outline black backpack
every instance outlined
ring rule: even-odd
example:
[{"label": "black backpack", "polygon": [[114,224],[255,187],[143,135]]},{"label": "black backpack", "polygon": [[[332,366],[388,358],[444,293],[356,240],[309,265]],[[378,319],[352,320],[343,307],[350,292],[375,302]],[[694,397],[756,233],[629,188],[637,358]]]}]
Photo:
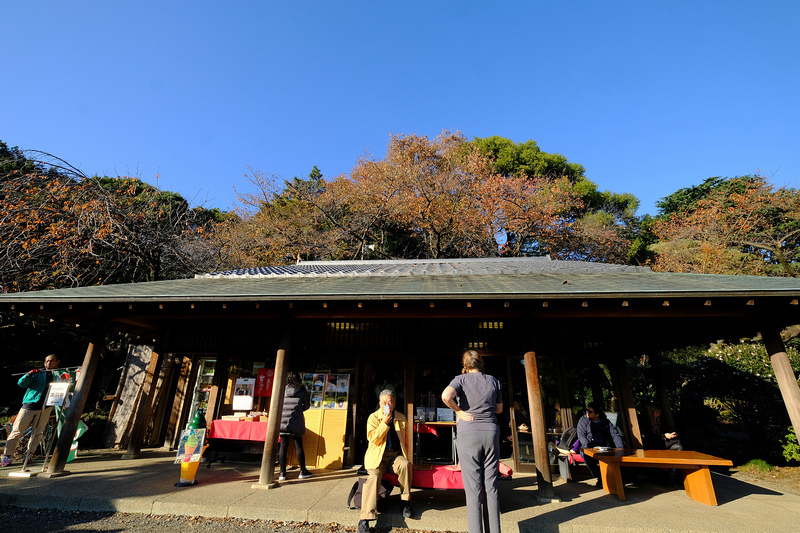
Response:
[{"label": "black backpack", "polygon": [[564,449],[578,451],[573,448],[578,440],[578,435],[577,428],[573,427],[568,427],[562,434],[558,443],[558,447]]},{"label": "black backpack", "polygon": [[[363,487],[367,479],[368,478],[359,478],[352,487],[348,496],[347,503],[347,507],[350,509],[361,509],[361,504]],[[377,506],[381,508],[387,497],[391,494],[393,487],[388,481],[382,481],[378,494]]]}]

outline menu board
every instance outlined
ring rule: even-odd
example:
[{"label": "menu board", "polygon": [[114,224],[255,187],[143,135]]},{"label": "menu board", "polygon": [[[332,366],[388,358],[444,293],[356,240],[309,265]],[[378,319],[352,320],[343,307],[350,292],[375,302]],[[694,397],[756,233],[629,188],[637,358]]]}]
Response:
[{"label": "menu board", "polygon": [[302,376],[303,384],[309,392],[311,399],[311,409],[347,409],[350,378],[350,374],[312,373],[304,373]]}]

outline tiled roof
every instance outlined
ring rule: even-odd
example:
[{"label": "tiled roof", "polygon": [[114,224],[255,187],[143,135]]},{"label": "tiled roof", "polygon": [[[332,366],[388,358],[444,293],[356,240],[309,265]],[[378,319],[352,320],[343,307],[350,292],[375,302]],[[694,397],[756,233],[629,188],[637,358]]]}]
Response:
[{"label": "tiled roof", "polygon": [[800,299],[800,278],[663,273],[655,273],[646,268],[607,264],[550,260],[546,258],[480,259],[401,261],[353,261],[307,262],[298,265],[262,268],[205,275],[190,279],[85,287],[0,295],[0,302],[118,302],[155,301],[345,300],[360,299],[367,300],[445,298],[507,299],[542,298],[555,299],[748,296],[788,296]]},{"label": "tiled roof", "polygon": [[311,261],[285,266],[270,266],[233,270],[197,275],[196,278],[238,278],[313,277],[354,277],[463,275],[468,276],[508,274],[577,273],[650,272],[650,268],[625,265],[553,260],[547,256],[543,257],[422,260],[337,261]]}]

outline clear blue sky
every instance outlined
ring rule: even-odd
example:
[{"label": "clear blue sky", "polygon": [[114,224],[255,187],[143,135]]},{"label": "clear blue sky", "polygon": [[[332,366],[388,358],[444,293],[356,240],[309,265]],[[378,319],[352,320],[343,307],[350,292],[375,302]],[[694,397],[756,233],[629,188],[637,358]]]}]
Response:
[{"label": "clear blue sky", "polygon": [[0,17],[0,140],[23,149],[39,149],[62,157],[88,174],[133,175],[208,207],[230,208],[235,197],[233,187],[247,190],[244,175],[250,166],[286,179],[307,175],[314,164],[328,177],[348,172],[364,152],[383,157],[391,133],[435,136],[443,130],[462,131],[468,138],[500,135],[521,143],[533,138],[544,151],[560,153],[587,168],[587,176],[603,190],[634,193],[642,202],[639,212],[655,214],[657,199],[710,177],[764,172],[775,184],[797,187],[800,173],[800,3],[783,0],[688,2],[598,1],[424,1],[372,2],[322,1],[151,2],[63,1],[6,2]]}]

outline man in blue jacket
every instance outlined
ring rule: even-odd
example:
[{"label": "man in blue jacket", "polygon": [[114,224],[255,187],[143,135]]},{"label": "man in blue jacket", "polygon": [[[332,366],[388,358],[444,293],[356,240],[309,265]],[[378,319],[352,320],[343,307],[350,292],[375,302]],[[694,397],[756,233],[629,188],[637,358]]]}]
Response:
[{"label": "man in blue jacket", "polygon": [[44,369],[34,369],[23,375],[18,381],[18,385],[26,390],[23,399],[23,404],[13,424],[12,430],[8,437],[0,464],[3,467],[10,466],[19,440],[22,435],[30,426],[34,425],[31,438],[29,440],[28,449],[31,453],[36,450],[44,430],[49,420],[52,407],[44,407],[45,397],[49,383],[57,379],[57,375],[53,370],[59,365],[59,358],[54,354],[49,354],[44,361]]},{"label": "man in blue jacket", "polygon": [[[581,448],[595,447],[599,446],[603,447],[624,448],[623,440],[617,430],[604,413],[603,406],[598,403],[591,402],[587,405],[586,416],[580,418],[577,425],[577,431]],[[585,464],[596,479],[596,486],[602,486],[599,468],[597,460],[587,456],[581,451]]]}]

